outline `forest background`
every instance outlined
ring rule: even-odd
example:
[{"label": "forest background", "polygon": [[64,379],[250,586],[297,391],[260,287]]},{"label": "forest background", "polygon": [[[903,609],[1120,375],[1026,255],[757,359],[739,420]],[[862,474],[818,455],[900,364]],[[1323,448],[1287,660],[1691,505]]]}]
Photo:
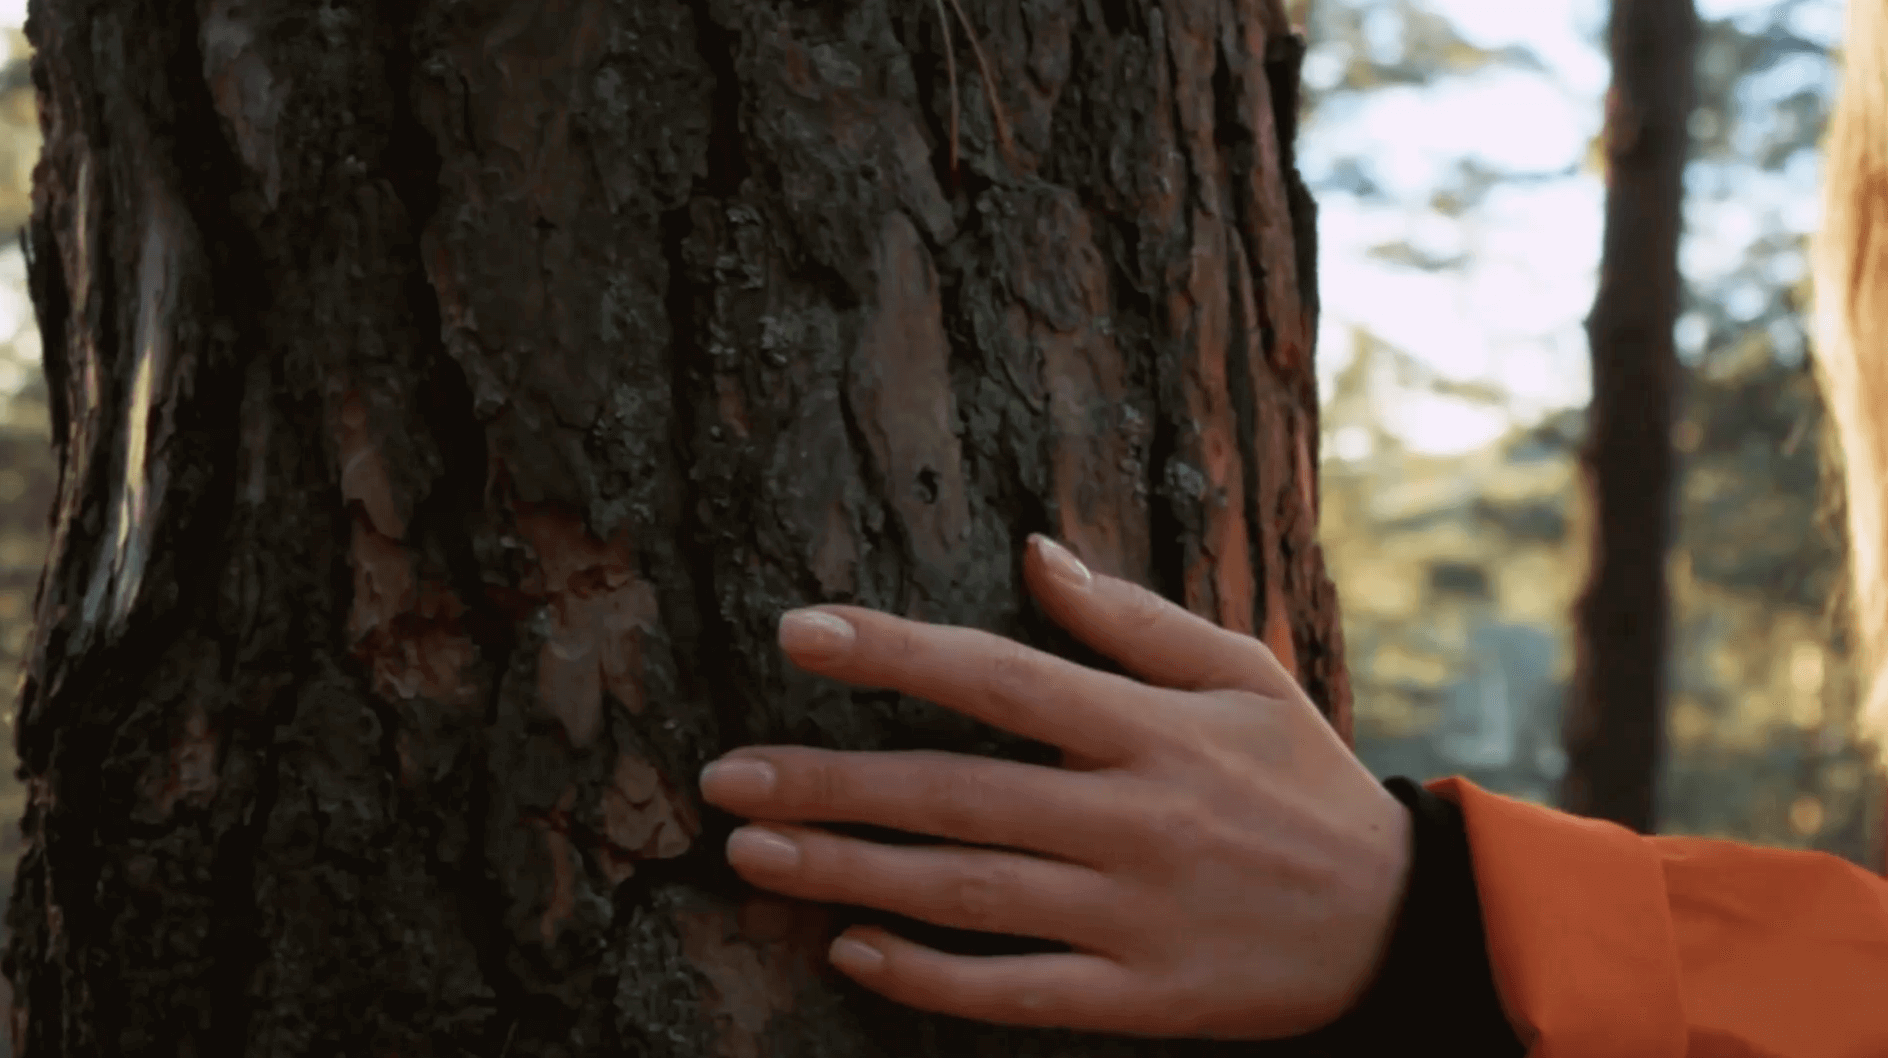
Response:
[{"label": "forest background", "polygon": [[[1321,386],[1324,404],[1323,539],[1338,586],[1353,682],[1358,751],[1379,775],[1464,775],[1502,792],[1549,804],[1565,766],[1560,719],[1572,666],[1571,605],[1585,577],[1585,524],[1576,475],[1587,393],[1587,345],[1581,322],[1594,297],[1605,191],[1598,143],[1608,76],[1601,0],[1297,0],[1290,6],[1309,38],[1299,162],[1320,206]],[[1841,0],[1698,0],[1701,27],[1682,263],[1689,294],[1676,334],[1685,371],[1675,443],[1681,455],[1678,536],[1671,558],[1674,618],[1668,749],[1659,780],[1659,830],[1823,849],[1875,867],[1882,863],[1882,782],[1855,728],[1855,683],[1840,629],[1841,559],[1822,416],[1807,361],[1805,237],[1816,225],[1821,138],[1838,77]],[[0,673],[0,717],[8,726],[55,476],[37,339],[18,246],[0,249]],[[38,137],[20,0],[0,0],[0,231],[25,222]],[[0,862],[11,876],[23,800],[10,740],[0,741]]]}]

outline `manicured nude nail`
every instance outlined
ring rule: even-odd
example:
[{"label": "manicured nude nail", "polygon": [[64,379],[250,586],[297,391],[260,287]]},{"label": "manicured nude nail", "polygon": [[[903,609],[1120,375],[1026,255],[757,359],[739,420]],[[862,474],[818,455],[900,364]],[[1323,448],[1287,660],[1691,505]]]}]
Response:
[{"label": "manicured nude nail", "polygon": [[851,937],[842,936],[834,940],[830,948],[830,956],[834,963],[859,971],[869,971],[877,969],[884,961],[883,953],[879,949]]},{"label": "manicured nude nail", "polygon": [[852,624],[835,615],[821,610],[795,610],[784,615],[780,623],[779,640],[781,646],[793,652],[822,655],[835,655],[849,648],[855,640],[856,634]]},{"label": "manicured nude nail", "polygon": [[750,801],[764,799],[772,793],[776,779],[775,767],[765,761],[747,758],[735,758],[713,761],[701,771],[700,780],[703,795],[712,801]]},{"label": "manicured nude nail", "polygon": [[741,827],[730,835],[727,849],[730,859],[739,859],[749,866],[767,870],[789,870],[798,866],[800,859],[799,847],[795,842],[776,832],[753,827]]},{"label": "manicured nude nail", "polygon": [[1047,536],[1035,534],[1032,538],[1048,571],[1068,587],[1075,590],[1085,590],[1092,582],[1092,576],[1089,570],[1071,553]]}]

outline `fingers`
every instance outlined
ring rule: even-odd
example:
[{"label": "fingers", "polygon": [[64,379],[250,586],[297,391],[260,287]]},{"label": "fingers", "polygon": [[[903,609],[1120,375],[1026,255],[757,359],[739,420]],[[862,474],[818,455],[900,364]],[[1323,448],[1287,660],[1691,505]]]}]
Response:
[{"label": "fingers", "polygon": [[[1106,957],[1081,953],[1055,953],[997,956],[962,956],[941,952],[879,929],[863,927],[847,931],[832,943],[833,964],[864,986],[910,1007],[982,1022],[1029,1027],[1078,1027],[1087,1032],[1145,1035],[1150,1022],[1149,999],[1127,969]],[[851,957],[851,944],[862,944],[881,955],[876,962]]]},{"label": "fingers", "polygon": [[727,852],[730,862],[750,883],[796,899],[876,908],[952,928],[1055,940],[1092,949],[1114,939],[1119,932],[1120,904],[1115,885],[1099,873],[1084,867],[1002,851],[944,846],[887,846],[811,828],[777,825],[739,828],[730,836]]},{"label": "fingers", "polygon": [[1121,579],[1091,574],[1085,579],[1075,572],[1087,570],[1065,549],[1042,536],[1033,535],[1024,573],[1035,597],[1050,617],[1084,642],[1151,684],[1181,690],[1239,689],[1279,699],[1299,694],[1296,684],[1261,640],[1223,628],[1143,587]]},{"label": "fingers", "polygon": [[1028,850],[1091,865],[1100,863],[1119,845],[1118,821],[1134,796],[1116,777],[1071,772],[1015,762],[934,751],[856,753],[797,746],[739,748],[703,770],[702,795],[716,806],[748,818],[786,822],[863,823],[968,842]]},{"label": "fingers", "polygon": [[921,623],[857,607],[827,606],[789,613],[781,622],[780,643],[798,665],[823,676],[865,686],[891,689],[950,708],[991,725],[1104,762],[1124,761],[1157,733],[1159,710],[1150,708],[1149,696],[1162,693],[1120,676],[1096,671],[980,630]]}]

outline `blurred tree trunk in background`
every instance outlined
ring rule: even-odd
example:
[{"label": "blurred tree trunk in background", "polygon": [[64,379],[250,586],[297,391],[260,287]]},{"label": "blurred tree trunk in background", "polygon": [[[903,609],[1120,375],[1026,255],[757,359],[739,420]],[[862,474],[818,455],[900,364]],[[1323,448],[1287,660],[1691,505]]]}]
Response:
[{"label": "blurred tree trunk in background", "polygon": [[931,0],[572,0],[353,0],[33,0],[31,27],[45,136],[29,245],[61,477],[17,729],[30,803],[9,922],[14,1037],[27,1055],[1111,1055],[1222,1053],[1204,1044],[1073,1040],[894,1012],[824,969],[823,944],[854,913],[754,898],[721,861],[729,819],[701,813],[693,778],[704,761],[742,742],[791,740],[842,748],[934,747],[1044,760],[1037,748],[921,704],[830,685],[788,670],[773,645],[780,611],[837,599],[1073,650],[1028,608],[1017,573],[1025,533],[1053,532],[1099,569],[1136,579],[1271,644],[1347,736],[1350,717],[1334,594],[1317,548],[1314,215],[1291,162],[1301,55],[1278,0],[963,0],[966,26]]},{"label": "blurred tree trunk in background", "polygon": [[1594,515],[1589,583],[1576,605],[1576,661],[1564,735],[1569,762],[1562,789],[1562,808],[1650,832],[1656,821],[1656,776],[1664,735],[1669,603],[1665,564],[1672,535],[1674,456],[1672,433],[1678,371],[1673,333],[1681,298],[1678,255],[1697,24],[1693,0],[1614,0],[1609,34],[1614,71],[1606,118],[1608,193],[1599,292],[1588,322],[1593,380],[1583,472]]}]

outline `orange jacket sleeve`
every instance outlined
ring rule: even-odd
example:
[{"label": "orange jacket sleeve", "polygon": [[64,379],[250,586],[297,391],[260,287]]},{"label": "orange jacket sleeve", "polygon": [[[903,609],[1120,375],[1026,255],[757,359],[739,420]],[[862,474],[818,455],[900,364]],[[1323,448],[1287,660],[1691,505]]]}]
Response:
[{"label": "orange jacket sleeve", "polygon": [[1888,882],[1834,856],[1694,838],[1643,837],[1616,825],[1580,818],[1493,794],[1459,777],[1428,783],[1429,790],[1462,808],[1496,985],[1508,1019],[1534,1058],[1888,1058]]}]

